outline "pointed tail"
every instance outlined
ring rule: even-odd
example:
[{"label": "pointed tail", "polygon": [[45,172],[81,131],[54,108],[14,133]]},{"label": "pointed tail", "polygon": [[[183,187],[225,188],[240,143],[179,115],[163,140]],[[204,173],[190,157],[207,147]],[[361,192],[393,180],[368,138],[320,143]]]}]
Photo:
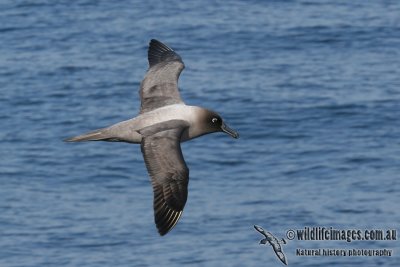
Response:
[{"label": "pointed tail", "polygon": [[97,141],[110,139],[110,137],[105,129],[97,129],[99,130],[92,131],[88,133],[73,137],[65,139],[63,140],[66,142],[73,142],[92,141]]}]

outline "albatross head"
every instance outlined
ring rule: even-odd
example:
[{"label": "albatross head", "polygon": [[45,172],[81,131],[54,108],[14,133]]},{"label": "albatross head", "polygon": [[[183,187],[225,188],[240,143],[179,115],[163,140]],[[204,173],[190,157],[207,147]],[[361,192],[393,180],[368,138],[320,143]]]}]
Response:
[{"label": "albatross head", "polygon": [[223,132],[227,134],[236,139],[239,138],[239,134],[234,130],[229,127],[223,120],[220,115],[213,111],[207,110],[201,120],[202,128],[206,130],[208,132],[206,133],[219,132]]}]

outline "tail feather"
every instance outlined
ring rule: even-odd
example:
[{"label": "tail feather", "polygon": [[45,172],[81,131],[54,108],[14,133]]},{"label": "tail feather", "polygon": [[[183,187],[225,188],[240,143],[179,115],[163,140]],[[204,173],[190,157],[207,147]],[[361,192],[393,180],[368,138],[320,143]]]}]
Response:
[{"label": "tail feather", "polygon": [[63,140],[66,142],[72,142],[91,141],[97,141],[110,139],[110,137],[104,130],[104,129],[99,129],[88,133],[73,137],[65,139]]}]

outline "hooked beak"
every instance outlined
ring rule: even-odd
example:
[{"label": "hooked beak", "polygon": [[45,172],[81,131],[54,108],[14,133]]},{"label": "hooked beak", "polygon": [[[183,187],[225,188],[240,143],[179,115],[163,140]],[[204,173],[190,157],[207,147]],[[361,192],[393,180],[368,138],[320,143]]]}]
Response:
[{"label": "hooked beak", "polygon": [[221,128],[222,131],[228,134],[234,138],[236,139],[239,138],[239,134],[237,132],[230,128],[224,123],[222,123]]}]

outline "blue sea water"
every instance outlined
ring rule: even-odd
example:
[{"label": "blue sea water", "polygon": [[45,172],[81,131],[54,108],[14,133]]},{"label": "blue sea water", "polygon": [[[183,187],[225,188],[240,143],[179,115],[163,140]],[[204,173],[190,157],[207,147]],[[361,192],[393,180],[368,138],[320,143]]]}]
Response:
[{"label": "blue sea water", "polygon": [[[270,247],[257,244],[262,236],[252,228],[256,223],[281,238],[290,229],[302,229],[306,226],[330,226],[340,229],[400,229],[400,50],[400,1],[343,1],[321,0],[263,1],[99,1],[1,0],[0,8],[0,267],[87,266],[282,266]],[[199,105],[219,111],[231,127],[241,133],[238,141],[221,134],[209,135],[183,144],[182,149],[190,171],[189,196],[183,216],[175,228],[165,237],[159,237],[153,222],[152,191],[139,146],[120,143],[99,142],[72,144],[61,142],[65,138],[134,117],[140,105],[137,91],[148,65],[146,55],[148,42],[153,37],[175,48],[187,66],[180,78],[181,95],[187,104]],[[305,241],[293,240],[283,247],[290,266],[400,266],[400,241]],[[296,248],[393,249],[392,257],[296,257]]]}]

